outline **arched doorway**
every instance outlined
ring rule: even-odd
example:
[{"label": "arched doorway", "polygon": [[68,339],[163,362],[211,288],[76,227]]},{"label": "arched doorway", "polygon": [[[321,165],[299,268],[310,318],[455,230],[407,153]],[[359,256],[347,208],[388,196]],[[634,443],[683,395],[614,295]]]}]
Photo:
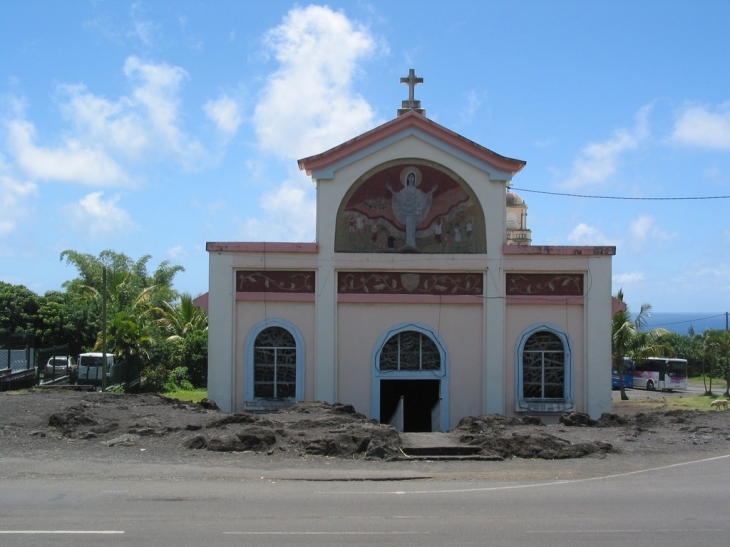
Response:
[{"label": "arched doorway", "polygon": [[427,327],[413,323],[399,325],[388,330],[380,337],[373,356],[373,389],[372,416],[384,423],[391,423],[391,419],[399,413],[403,431],[410,432],[438,431],[448,427],[448,360],[444,345],[436,333]]}]

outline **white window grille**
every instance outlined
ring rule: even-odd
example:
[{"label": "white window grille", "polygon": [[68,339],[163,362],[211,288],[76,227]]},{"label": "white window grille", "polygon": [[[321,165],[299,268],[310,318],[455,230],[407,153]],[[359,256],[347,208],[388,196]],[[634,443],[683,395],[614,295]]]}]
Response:
[{"label": "white window grille", "polygon": [[379,364],[380,371],[437,371],[441,369],[441,359],[439,351],[434,341],[426,335],[417,331],[404,331],[396,334],[389,339],[382,348]]},{"label": "white window grille", "polygon": [[554,333],[547,331],[540,331],[531,335],[524,345],[522,356],[522,398],[526,400],[533,399],[543,400],[552,399],[564,400],[565,396],[566,361],[565,350],[562,340]]},{"label": "white window grille", "polygon": [[253,376],[254,390],[254,397],[259,398],[279,399],[294,398],[296,394],[297,366],[297,351],[295,338],[289,331],[281,327],[270,327],[261,331],[256,338],[254,346],[254,372]]}]

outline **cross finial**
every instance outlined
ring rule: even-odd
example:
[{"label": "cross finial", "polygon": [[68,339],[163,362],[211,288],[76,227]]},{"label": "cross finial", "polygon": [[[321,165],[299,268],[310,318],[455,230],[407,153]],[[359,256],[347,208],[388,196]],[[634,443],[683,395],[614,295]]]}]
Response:
[{"label": "cross finial", "polygon": [[425,115],[425,110],[421,108],[420,101],[415,100],[414,95],[414,90],[416,85],[423,83],[423,78],[415,76],[415,70],[411,68],[407,77],[401,77],[399,82],[409,85],[409,99],[406,101],[402,101],[402,108],[397,110],[399,116],[409,111],[414,110],[423,115]]},{"label": "cross finial", "polygon": [[416,85],[423,83],[423,78],[417,77],[415,75],[415,70],[411,68],[407,77],[400,77],[400,83],[406,83],[409,87],[409,101],[414,101],[414,90]]}]

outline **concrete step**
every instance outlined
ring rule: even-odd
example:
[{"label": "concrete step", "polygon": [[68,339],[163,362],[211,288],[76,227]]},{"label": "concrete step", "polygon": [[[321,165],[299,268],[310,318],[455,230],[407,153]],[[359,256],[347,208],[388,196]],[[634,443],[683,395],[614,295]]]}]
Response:
[{"label": "concrete step", "polygon": [[446,460],[492,460],[499,459],[498,457],[481,455],[481,448],[460,443],[458,439],[448,433],[438,432],[432,433],[400,433],[401,444],[403,453],[411,459]]}]

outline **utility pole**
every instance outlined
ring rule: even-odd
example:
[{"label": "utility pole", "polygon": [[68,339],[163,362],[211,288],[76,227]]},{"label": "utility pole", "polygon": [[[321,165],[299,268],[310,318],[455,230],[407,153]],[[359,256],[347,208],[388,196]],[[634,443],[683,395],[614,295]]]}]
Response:
[{"label": "utility pole", "polygon": [[102,385],[101,389],[103,393],[107,386],[107,351],[106,346],[107,324],[107,269],[104,265],[103,270],[102,317],[102,357],[103,361],[102,366]]}]

